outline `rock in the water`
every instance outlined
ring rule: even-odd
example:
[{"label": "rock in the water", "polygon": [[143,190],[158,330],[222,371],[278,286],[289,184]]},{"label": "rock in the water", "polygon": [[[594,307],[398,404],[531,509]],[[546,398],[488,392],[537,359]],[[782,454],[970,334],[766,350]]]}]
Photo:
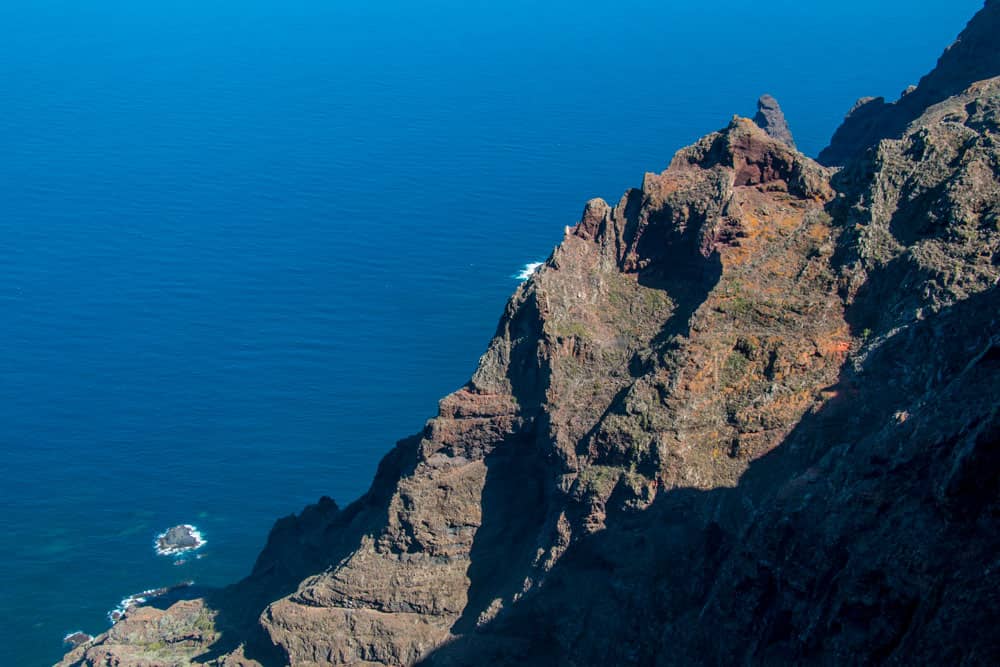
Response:
[{"label": "rock in the water", "polygon": [[94,639],[94,637],[81,631],[78,631],[67,634],[63,639],[64,643],[74,649],[90,642]]},{"label": "rock in the water", "polygon": [[157,537],[155,546],[157,554],[164,555],[173,555],[195,550],[204,545],[205,541],[200,533],[194,526],[186,524],[172,527]]},{"label": "rock in the water", "polygon": [[777,100],[769,94],[763,94],[757,102],[758,109],[753,121],[773,138],[784,143],[794,149],[796,148],[794,140],[782,110]]}]

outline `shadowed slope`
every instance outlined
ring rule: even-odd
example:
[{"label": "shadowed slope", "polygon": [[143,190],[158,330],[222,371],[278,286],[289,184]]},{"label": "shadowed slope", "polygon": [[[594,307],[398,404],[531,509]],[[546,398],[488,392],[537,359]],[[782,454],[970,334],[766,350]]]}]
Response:
[{"label": "shadowed slope", "polygon": [[899,138],[910,123],[917,119],[927,108],[963,91],[973,83],[1000,75],[1000,51],[996,43],[1000,28],[1000,0],[986,0],[984,8],[978,12],[958,38],[942,55],[933,71],[924,76],[916,87],[907,90],[899,100],[887,104],[882,97],[866,97],[858,100],[834,135],[829,146],[819,153],[818,161],[826,165],[842,165],[876,146],[880,140]]}]

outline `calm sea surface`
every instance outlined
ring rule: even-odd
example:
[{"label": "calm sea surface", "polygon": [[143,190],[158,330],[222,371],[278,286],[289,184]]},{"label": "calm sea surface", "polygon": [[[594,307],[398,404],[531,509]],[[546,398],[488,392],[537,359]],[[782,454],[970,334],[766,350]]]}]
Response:
[{"label": "calm sea surface", "polygon": [[[739,114],[752,115],[757,95],[770,91],[782,102],[801,148],[815,155],[856,98],[870,93],[892,97],[927,70],[980,4],[977,0],[796,2],[485,2],[178,0],[0,0],[0,642],[0,664],[29,667],[54,662],[69,630],[103,631],[107,613],[126,594],[187,579],[215,586],[246,575],[273,521],[328,493],[344,505],[366,489],[380,455],[434,414],[437,399],[468,379],[524,264],[544,259],[590,196],[616,198],[648,171],[664,169],[674,151]],[[177,522],[197,524],[207,539],[203,558],[179,565],[152,552],[154,535]]]}]

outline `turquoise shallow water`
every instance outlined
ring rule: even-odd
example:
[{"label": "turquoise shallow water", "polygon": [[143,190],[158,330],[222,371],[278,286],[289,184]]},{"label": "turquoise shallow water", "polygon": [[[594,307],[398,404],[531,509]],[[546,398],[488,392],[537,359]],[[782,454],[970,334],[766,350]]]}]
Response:
[{"label": "turquoise shallow water", "polygon": [[[752,114],[756,97],[765,90],[779,97],[803,150],[816,153],[858,95],[894,95],[928,69],[979,2],[865,3],[709,3],[467,2],[169,2],[0,2],[0,508],[0,633],[5,665],[43,665],[59,657],[66,632],[107,628],[106,613],[128,594],[189,579],[214,586],[246,574],[273,521],[326,493],[345,503],[364,491],[382,453],[434,413],[437,399],[469,377],[524,264],[544,258],[591,195],[615,199],[647,170],[663,169],[675,149],[726,123],[733,113]],[[178,566],[153,552],[154,535],[175,523],[195,523],[208,539],[203,558]]]}]

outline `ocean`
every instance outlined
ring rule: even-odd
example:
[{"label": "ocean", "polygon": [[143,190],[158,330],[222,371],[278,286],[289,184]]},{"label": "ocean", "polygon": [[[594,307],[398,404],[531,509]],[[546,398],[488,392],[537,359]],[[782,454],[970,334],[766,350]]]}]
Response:
[{"label": "ocean", "polygon": [[[752,115],[761,92],[779,98],[802,151],[816,155],[857,97],[896,95],[926,71],[980,5],[980,0],[859,2],[569,2],[240,0],[112,1],[3,0],[0,4],[0,612],[0,664],[29,667],[57,661],[67,632],[103,632],[109,613],[125,595],[186,580],[221,586],[247,574],[273,522],[326,494],[344,505],[364,492],[383,453],[434,415],[438,399],[468,379],[526,265],[544,260],[591,196],[616,200],[647,171],[663,170],[675,150],[726,124],[734,113]],[[156,555],[153,539],[168,526],[194,524],[208,541],[195,558]]]}]

